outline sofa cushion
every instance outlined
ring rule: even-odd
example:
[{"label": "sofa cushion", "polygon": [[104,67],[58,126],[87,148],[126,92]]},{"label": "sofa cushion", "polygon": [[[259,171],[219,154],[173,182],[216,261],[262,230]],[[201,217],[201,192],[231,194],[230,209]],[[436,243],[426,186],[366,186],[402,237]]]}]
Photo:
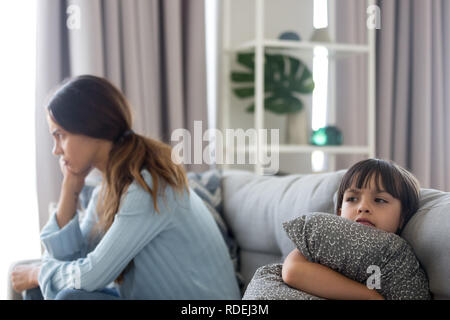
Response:
[{"label": "sofa cushion", "polygon": [[226,243],[234,268],[237,281],[242,294],[244,291],[245,284],[240,271],[240,264],[239,247],[232,233],[223,218],[223,205],[221,180],[222,174],[219,170],[212,169],[201,173],[189,172],[187,176],[190,188],[201,198],[213,217]]},{"label": "sofa cushion", "polygon": [[289,220],[303,212],[317,211],[334,213],[333,195],[336,190],[345,171],[317,174],[280,176],[260,176],[250,172],[234,170],[224,171],[222,180],[224,201],[224,213],[226,221],[232,230],[241,248],[246,250],[275,255],[281,255],[283,259],[295,247],[287,237],[282,228],[282,222]]},{"label": "sofa cushion", "polygon": [[[288,236],[307,260],[324,265],[340,273],[349,278],[364,284],[369,280],[375,280],[373,284],[378,292],[386,299],[393,300],[416,299],[430,299],[427,278],[410,245],[404,239],[393,233],[386,232],[382,230],[357,223],[351,220],[338,216],[325,213],[312,213],[307,216],[304,215],[283,224]],[[380,272],[378,280],[373,272]]]},{"label": "sofa cushion", "polygon": [[276,263],[281,263],[282,261],[280,255],[272,255],[268,253],[264,253],[252,251],[248,251],[243,248],[240,252],[240,262],[241,260],[240,273],[242,274],[245,285],[244,290],[245,292],[246,287],[252,278],[256,270],[261,266]]},{"label": "sofa cushion", "polygon": [[431,189],[421,189],[419,209],[404,228],[401,236],[407,240],[411,245],[428,276],[430,289],[433,299],[450,299],[450,213],[450,193]]},{"label": "sofa cushion", "polygon": [[304,175],[300,176],[298,175],[293,177],[291,183],[286,176],[285,187],[286,195],[280,199],[280,204],[275,220],[275,229],[277,242],[283,256],[283,260],[295,247],[291,240],[287,236],[282,226],[283,223],[294,218],[302,214],[306,214],[310,212],[323,212],[335,214],[333,198],[334,193],[338,188],[345,171],[341,170],[336,172],[317,174]]}]

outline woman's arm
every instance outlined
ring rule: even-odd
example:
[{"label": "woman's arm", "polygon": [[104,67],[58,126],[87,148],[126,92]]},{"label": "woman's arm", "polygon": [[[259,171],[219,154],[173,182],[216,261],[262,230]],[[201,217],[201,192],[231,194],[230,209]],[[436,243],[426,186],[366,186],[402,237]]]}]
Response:
[{"label": "woman's arm", "polygon": [[17,265],[13,270],[11,274],[11,281],[13,289],[18,293],[22,292],[22,291],[34,288],[39,286],[38,280],[38,276],[40,269],[40,263],[38,264],[31,264]]},{"label": "woman's arm", "polygon": [[44,258],[38,277],[40,287],[45,299],[53,299],[59,291],[67,288],[82,289],[88,291],[100,290],[116,279],[135,256],[160,233],[170,227],[174,205],[169,208],[165,208],[163,200],[159,198],[160,214],[153,209],[153,200],[149,193],[143,189],[134,185],[128,189],[118,213],[115,216],[114,222],[93,250],[85,257],[70,261],[62,261],[50,257]]},{"label": "woman's arm", "polygon": [[78,202],[78,198],[81,191],[84,185],[86,177],[92,169],[92,167],[90,167],[83,172],[77,174],[70,171],[64,163],[61,157],[59,161],[62,172],[64,177],[61,189],[60,198],[58,204],[58,209],[56,214],[56,218],[58,225],[61,229],[70,222],[75,215]]},{"label": "woman's arm", "polygon": [[383,297],[375,290],[371,290],[366,286],[356,281],[352,280],[333,270],[320,264],[310,262],[302,255],[298,249],[294,249],[287,257],[284,262],[282,270],[282,277],[284,282],[290,286],[295,288],[317,296],[329,299],[335,299],[354,300],[358,299],[367,300],[383,300]]}]

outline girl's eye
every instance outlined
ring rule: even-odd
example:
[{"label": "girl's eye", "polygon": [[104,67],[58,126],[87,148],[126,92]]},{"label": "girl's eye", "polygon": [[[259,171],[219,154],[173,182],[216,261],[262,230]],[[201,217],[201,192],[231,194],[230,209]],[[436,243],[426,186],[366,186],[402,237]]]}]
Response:
[{"label": "girl's eye", "polygon": [[351,202],[355,201],[357,199],[354,197],[348,197],[346,200],[346,201]]},{"label": "girl's eye", "polygon": [[375,200],[376,202],[385,203],[389,203],[387,201],[381,198],[376,198]]}]

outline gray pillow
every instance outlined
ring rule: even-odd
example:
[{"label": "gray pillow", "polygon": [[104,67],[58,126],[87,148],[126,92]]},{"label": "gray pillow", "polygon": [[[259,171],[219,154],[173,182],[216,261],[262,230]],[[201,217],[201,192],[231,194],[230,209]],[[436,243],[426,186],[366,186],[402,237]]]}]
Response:
[{"label": "gray pillow", "polygon": [[293,241],[300,252],[310,261],[327,266],[353,280],[366,284],[370,276],[373,281],[373,271],[372,266],[376,266],[381,273],[377,290],[387,300],[430,299],[427,277],[409,244],[398,235],[360,224],[344,218],[326,213],[313,213],[306,216],[302,216],[284,223],[283,226],[289,238]]},{"label": "gray pillow", "polygon": [[244,281],[240,271],[239,246],[230,229],[227,225],[223,217],[223,203],[221,182],[222,174],[220,170],[213,169],[201,173],[189,172],[187,174],[189,185],[200,198],[201,198],[213,217],[219,229],[228,248],[231,260],[232,260],[235,271],[236,278],[242,295],[244,290]]}]

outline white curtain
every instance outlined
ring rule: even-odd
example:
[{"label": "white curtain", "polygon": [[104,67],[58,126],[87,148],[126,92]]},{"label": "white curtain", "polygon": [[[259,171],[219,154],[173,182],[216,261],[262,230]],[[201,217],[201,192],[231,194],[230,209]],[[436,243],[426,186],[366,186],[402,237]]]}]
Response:
[{"label": "white curtain", "polygon": [[0,54],[0,99],[1,103],[0,128],[0,144],[2,149],[0,160],[0,201],[1,205],[0,222],[0,299],[6,299],[7,285],[7,272],[10,265],[13,261],[36,258],[40,256],[40,250],[38,228],[38,211],[36,191],[36,183],[34,127],[35,43],[35,25],[36,7],[34,1],[22,0],[15,1],[0,1],[0,38],[3,44]]}]

